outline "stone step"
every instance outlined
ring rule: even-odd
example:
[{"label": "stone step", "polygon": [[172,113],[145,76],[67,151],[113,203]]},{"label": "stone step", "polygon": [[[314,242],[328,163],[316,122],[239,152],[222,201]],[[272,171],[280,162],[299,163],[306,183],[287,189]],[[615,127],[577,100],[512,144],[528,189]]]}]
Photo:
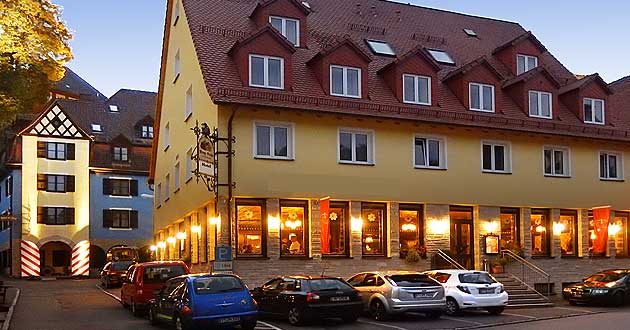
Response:
[{"label": "stone step", "polygon": [[530,299],[542,299],[542,297],[537,293],[533,292],[521,294],[511,294],[508,292],[509,299],[511,300]]}]

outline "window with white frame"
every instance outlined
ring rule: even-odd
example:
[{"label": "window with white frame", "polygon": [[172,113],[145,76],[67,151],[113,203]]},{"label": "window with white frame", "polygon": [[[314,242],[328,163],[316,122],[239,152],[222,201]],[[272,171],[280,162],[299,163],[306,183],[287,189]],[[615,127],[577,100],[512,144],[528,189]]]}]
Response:
[{"label": "window with white frame", "polygon": [[535,68],[538,66],[538,58],[534,56],[519,54],[517,56],[517,75],[519,75]]},{"label": "window with white frame", "polygon": [[441,138],[417,136],[414,139],[414,168],[440,169],[446,169],[445,139]]},{"label": "window with white frame", "polygon": [[170,145],[170,125],[168,122],[165,126],[163,137],[163,146],[164,150],[168,149],[168,148]]},{"label": "window with white frame", "polygon": [[141,130],[141,137],[143,138],[152,139],[153,137],[153,126],[149,125],[142,125]]},{"label": "window with white frame", "polygon": [[270,16],[269,20],[272,26],[277,30],[290,42],[297,47],[300,43],[299,36],[299,20],[283,17],[274,16]]},{"label": "window with white frame", "polygon": [[613,152],[600,152],[599,156],[600,158],[600,178],[606,180],[623,180],[623,161],[621,153]]},{"label": "window with white frame", "polygon": [[494,112],[495,107],[495,103],[494,86],[492,85],[477,83],[470,83],[469,87],[470,103],[470,110],[488,112]]},{"label": "window with white frame", "polygon": [[347,129],[340,129],[338,138],[339,140],[339,163],[374,164],[373,151],[373,140],[374,136],[372,131]]},{"label": "window with white frame", "polygon": [[279,123],[255,122],[254,143],[254,153],[255,157],[260,158],[285,159],[293,159],[293,125],[288,123]]},{"label": "window with white frame", "polygon": [[94,123],[92,123],[91,126],[92,132],[95,133],[102,133],[103,131],[102,125]]},{"label": "window with white frame", "polygon": [[129,148],[116,146],[113,150],[113,157],[114,161],[118,161],[125,162],[129,160],[128,157],[128,149]]},{"label": "window with white frame", "polygon": [[330,91],[331,95],[338,96],[358,98],[361,98],[361,69],[359,68],[331,65],[330,68]]},{"label": "window with white frame", "polygon": [[282,58],[260,55],[249,54],[249,78],[250,86],[277,89],[284,89],[284,59]]},{"label": "window with white frame", "polygon": [[174,72],[173,77],[174,75],[174,83],[180,75],[181,71],[181,67],[180,50],[178,49],[175,55],[174,62],[174,66],[173,68]]},{"label": "window with white frame", "polygon": [[181,163],[177,162],[174,167],[174,190],[176,191],[180,189],[180,178],[181,174],[180,169],[180,164]]},{"label": "window with white frame", "polygon": [[605,104],[604,100],[588,98],[584,98],[584,119],[585,123],[600,124],[604,125],[605,121]]},{"label": "window with white frame", "polygon": [[166,174],[165,179],[164,185],[165,189],[164,194],[165,201],[169,199],[170,197],[170,173],[168,174]]},{"label": "window with white frame", "polygon": [[186,158],[186,181],[192,179],[193,173],[193,161],[192,156],[193,158],[193,152],[192,147],[187,151]]},{"label": "window with white frame", "polygon": [[185,104],[185,115],[184,120],[186,120],[192,115],[193,109],[193,101],[192,86],[190,86],[187,91],[186,93]]},{"label": "window with white frame", "polygon": [[569,149],[565,147],[551,146],[545,146],[543,150],[544,166],[544,174],[547,176],[559,176],[566,177],[570,176],[570,156]]},{"label": "window with white frame", "polygon": [[485,172],[510,173],[511,169],[510,152],[510,148],[508,143],[500,142],[482,141],[482,170]]},{"label": "window with white frame", "polygon": [[408,103],[424,105],[431,105],[431,77],[407,74],[403,74],[403,99],[405,103]]},{"label": "window with white frame", "polygon": [[550,119],[552,116],[553,107],[552,102],[552,94],[547,92],[535,91],[529,91],[529,114],[531,117],[546,118]]}]

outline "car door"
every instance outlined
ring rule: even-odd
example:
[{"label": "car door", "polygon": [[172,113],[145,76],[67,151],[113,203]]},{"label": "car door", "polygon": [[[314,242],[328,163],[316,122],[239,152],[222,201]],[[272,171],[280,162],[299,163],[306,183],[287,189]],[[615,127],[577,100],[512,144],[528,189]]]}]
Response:
[{"label": "car door", "polygon": [[261,312],[266,313],[273,313],[273,304],[278,292],[278,285],[282,282],[282,278],[276,278],[266,283],[262,286],[260,291],[255,297],[259,303],[259,308]]},{"label": "car door", "polygon": [[365,273],[361,273],[354,276],[348,280],[348,283],[354,287],[359,293],[361,297],[364,304],[364,307],[367,308],[369,301],[369,297],[367,294],[366,289],[364,285],[364,281],[366,277],[369,274]]},{"label": "car door", "polygon": [[293,307],[296,302],[294,298],[297,292],[298,284],[297,280],[292,278],[284,278],[278,285],[277,290],[277,294],[272,305],[273,312],[276,314],[286,315],[291,307]]},{"label": "car door", "polygon": [[105,283],[105,280],[110,267],[111,267],[111,263],[107,263],[103,268],[100,273],[101,282]]},{"label": "car door", "polygon": [[175,313],[176,307],[180,301],[185,281],[181,280],[171,281],[167,287],[167,290],[164,291],[159,302],[160,306],[161,314],[163,314],[166,319],[172,319]]}]

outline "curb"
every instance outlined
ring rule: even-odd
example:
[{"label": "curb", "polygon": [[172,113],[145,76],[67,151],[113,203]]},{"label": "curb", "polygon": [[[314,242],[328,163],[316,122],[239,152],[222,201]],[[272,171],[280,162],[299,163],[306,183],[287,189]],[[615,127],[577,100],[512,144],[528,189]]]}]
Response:
[{"label": "curb", "polygon": [[17,303],[21,290],[18,288],[16,288],[17,292],[8,311],[5,319],[2,326],[1,330],[8,330],[11,322],[14,311],[14,309]]},{"label": "curb", "polygon": [[[100,286],[98,285],[95,286],[105,294],[115,300],[121,303],[121,298],[107,291]],[[1,330],[7,330],[5,329],[0,329]]]},{"label": "curb", "polygon": [[455,328],[458,330],[481,329],[502,326],[521,324],[528,323],[566,318],[570,318],[584,316],[599,314],[604,314],[608,312],[602,311],[598,311],[594,312],[583,313],[577,314],[577,313],[558,316],[543,317],[534,319],[523,320],[500,323],[486,324],[474,326],[467,327]]}]

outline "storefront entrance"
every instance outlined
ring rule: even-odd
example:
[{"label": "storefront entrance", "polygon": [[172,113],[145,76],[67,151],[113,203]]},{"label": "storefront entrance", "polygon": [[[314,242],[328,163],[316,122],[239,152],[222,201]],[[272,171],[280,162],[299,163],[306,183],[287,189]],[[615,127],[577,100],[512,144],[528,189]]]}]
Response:
[{"label": "storefront entrance", "polygon": [[64,242],[55,241],[49,242],[40,247],[40,268],[41,276],[70,276],[72,272],[71,265],[71,247]]},{"label": "storefront entrance", "polygon": [[472,208],[468,207],[451,206],[450,211],[451,236],[450,243],[451,254],[458,263],[468,269],[474,269],[474,253],[473,218]]}]

